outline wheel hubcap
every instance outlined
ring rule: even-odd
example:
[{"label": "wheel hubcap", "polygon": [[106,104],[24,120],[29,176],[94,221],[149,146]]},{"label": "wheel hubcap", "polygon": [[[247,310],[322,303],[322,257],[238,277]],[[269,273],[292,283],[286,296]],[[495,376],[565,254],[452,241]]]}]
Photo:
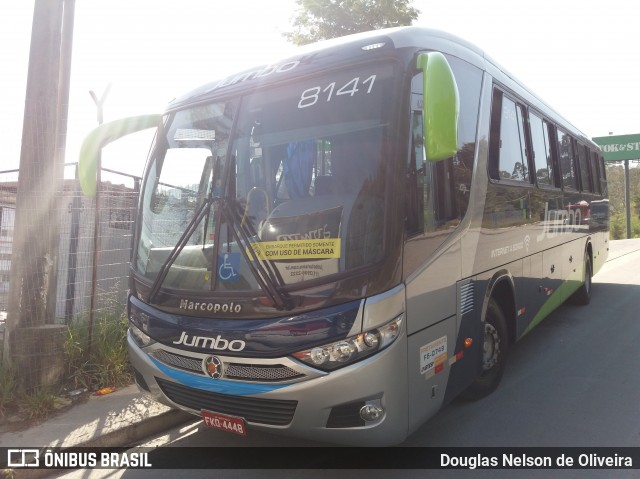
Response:
[{"label": "wheel hubcap", "polygon": [[489,323],[485,323],[485,336],[483,348],[483,370],[486,371],[491,369],[497,364],[500,352],[500,341],[498,333],[495,327]]}]

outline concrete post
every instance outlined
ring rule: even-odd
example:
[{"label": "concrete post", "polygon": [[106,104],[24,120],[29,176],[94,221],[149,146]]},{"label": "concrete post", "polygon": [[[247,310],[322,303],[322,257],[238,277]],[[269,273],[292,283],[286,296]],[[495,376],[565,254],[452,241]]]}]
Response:
[{"label": "concrete post", "polygon": [[[5,334],[4,357],[11,359],[17,372],[20,386],[24,389],[53,384],[58,381],[62,368],[64,335],[60,333],[60,326],[54,326],[56,291],[56,274],[58,254],[58,203],[63,191],[64,157],[68,103],[69,76],[73,22],[74,0],[35,0],[24,118],[12,259],[9,308]],[[43,351],[56,351],[60,354],[39,354]]]}]

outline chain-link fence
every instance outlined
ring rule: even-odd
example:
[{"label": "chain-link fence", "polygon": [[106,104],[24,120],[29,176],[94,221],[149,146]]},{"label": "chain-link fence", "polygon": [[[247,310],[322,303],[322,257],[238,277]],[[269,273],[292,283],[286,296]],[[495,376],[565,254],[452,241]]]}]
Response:
[{"label": "chain-link fence", "polygon": [[3,338],[5,322],[7,318],[11,261],[15,220],[15,210],[18,176],[16,171],[8,171],[6,172],[0,172],[0,339]]},{"label": "chain-link fence", "polygon": [[[111,320],[119,321],[125,308],[132,237],[140,182],[140,178],[102,168],[97,197],[87,197],[82,194],[75,172],[76,164],[66,164],[63,187],[57,198],[57,211],[47,221],[57,221],[57,242],[53,283],[47,288],[54,304],[52,314],[47,314],[46,324],[50,331],[38,324],[40,331],[25,339],[27,347],[21,347],[24,354],[43,355],[39,335],[61,330],[60,326],[84,324],[86,333],[79,339],[78,347],[90,349],[95,336],[92,330],[98,323]],[[12,324],[10,302],[12,295],[20,294],[10,289],[19,283],[24,290],[28,277],[11,279],[12,258],[16,261],[16,221],[22,221],[16,214],[19,174],[18,170],[0,171],[0,346],[11,349],[12,345],[4,342],[5,328]],[[60,358],[66,351],[48,351],[48,354]],[[23,329],[17,337],[32,334]],[[13,341],[13,331],[6,341]],[[34,368],[43,361],[33,361]],[[33,376],[38,378],[38,371],[33,370]],[[37,384],[37,380],[25,383]],[[28,239],[26,250],[28,255]]]}]

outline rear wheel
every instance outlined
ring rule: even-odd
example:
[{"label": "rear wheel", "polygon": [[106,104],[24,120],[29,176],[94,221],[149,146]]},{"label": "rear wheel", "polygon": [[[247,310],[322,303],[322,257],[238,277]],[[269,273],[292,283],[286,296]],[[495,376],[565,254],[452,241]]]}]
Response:
[{"label": "rear wheel", "polygon": [[506,319],[499,305],[492,299],[490,299],[487,308],[484,325],[484,335],[482,365],[482,372],[479,378],[465,391],[464,396],[469,399],[479,399],[492,393],[498,386],[502,378],[506,362],[508,349],[508,339]]},{"label": "rear wheel", "polygon": [[589,252],[585,252],[584,265],[584,269],[585,277],[584,282],[576,292],[572,295],[571,300],[572,303],[578,305],[586,305],[590,303],[592,291],[592,266],[590,257],[588,253]]}]

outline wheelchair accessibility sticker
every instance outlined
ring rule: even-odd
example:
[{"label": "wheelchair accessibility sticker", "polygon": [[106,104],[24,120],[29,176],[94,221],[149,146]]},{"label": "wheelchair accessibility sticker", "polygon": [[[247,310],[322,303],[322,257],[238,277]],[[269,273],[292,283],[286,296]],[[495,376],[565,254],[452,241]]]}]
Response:
[{"label": "wheelchair accessibility sticker", "polygon": [[222,281],[231,282],[235,282],[239,280],[240,276],[239,272],[242,254],[238,252],[236,253],[224,253],[218,255],[218,278]]}]

